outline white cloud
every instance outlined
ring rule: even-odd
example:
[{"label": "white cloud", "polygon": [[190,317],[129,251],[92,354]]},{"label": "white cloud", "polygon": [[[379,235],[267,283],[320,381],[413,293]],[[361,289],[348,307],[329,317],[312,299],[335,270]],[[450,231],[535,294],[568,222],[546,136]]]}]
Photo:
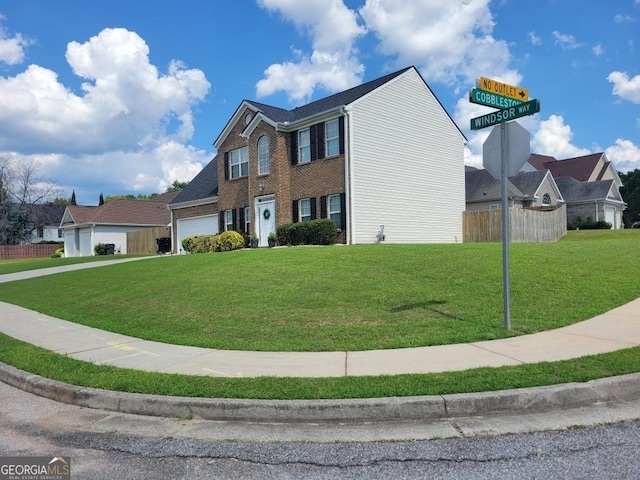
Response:
[{"label": "white cloud", "polygon": [[[211,86],[201,70],[188,70],[178,62],[171,63],[167,74],[160,74],[155,66],[149,63],[149,49],[144,40],[135,33],[122,29],[106,29],[85,43],[70,42],[68,46],[66,58],[74,73],[86,80],[82,85],[83,95],[77,95],[60,83],[55,72],[36,65],[30,65],[24,72],[9,78],[0,77],[0,149],[37,152],[85,152],[122,149],[138,149],[138,144],[151,138],[161,142],[168,138],[184,141],[193,135],[192,107],[203,100]],[[179,126],[172,130],[168,127],[171,121]]]},{"label": "white cloud", "polygon": [[259,6],[273,12],[277,12],[309,36],[312,42],[312,54],[306,55],[299,50],[294,49],[295,60],[271,65],[265,71],[265,77],[256,84],[257,97],[264,97],[279,91],[285,91],[291,101],[298,103],[309,99],[318,85],[330,92],[336,92],[360,84],[364,71],[364,67],[357,58],[354,46],[355,39],[366,33],[366,29],[358,24],[355,12],[346,7],[342,0],[308,0],[301,2],[294,0],[257,0]]},{"label": "white cloud", "polygon": [[614,22],[618,23],[633,22],[635,21],[635,18],[629,15],[626,15],[618,14],[614,16]]},{"label": "white cloud", "polygon": [[592,53],[596,56],[601,56],[603,53],[604,55],[604,49],[600,43],[597,43],[592,49]]},{"label": "white cloud", "polygon": [[564,50],[570,50],[578,48],[583,45],[578,42],[574,36],[569,34],[563,34],[557,31],[553,31],[552,34],[554,38],[554,43],[559,46]]},{"label": "white cloud", "polygon": [[613,71],[606,79],[613,84],[613,94],[619,96],[621,99],[629,101],[633,103],[640,104],[640,74],[630,79],[626,72]]},{"label": "white cloud", "polygon": [[[1,24],[0,25],[0,62],[10,65],[16,65],[23,62],[25,54],[25,48],[34,43],[30,40],[25,38],[19,33],[11,37]],[[4,21],[5,17],[0,13],[0,22]]]},{"label": "white cloud", "polygon": [[589,154],[589,150],[577,147],[571,144],[573,133],[570,126],[564,124],[564,117],[556,115],[552,115],[546,120],[540,121],[538,129],[532,137],[532,151],[539,154],[552,156],[558,159],[562,159]]},{"label": "white cloud", "polygon": [[467,84],[474,79],[491,71],[493,76],[518,75],[508,71],[508,64],[511,58],[507,43],[492,37],[494,22],[489,7],[489,0],[454,0],[446,2],[439,0],[417,0],[409,1],[387,0],[368,0],[359,12],[366,22],[367,28],[375,33],[379,40],[379,51],[384,55],[396,57],[395,65],[399,67],[413,64],[421,66],[421,72],[426,79],[447,83],[461,81]]},{"label": "white cloud", "polygon": [[542,41],[541,37],[537,36],[534,31],[530,31],[527,35],[532,45],[537,46],[542,45]]},{"label": "white cloud", "polygon": [[23,158],[36,160],[48,177],[69,189],[94,188],[105,193],[162,192],[175,180],[190,181],[210,159],[212,155],[185,144],[194,134],[193,108],[205,99],[211,86],[202,71],[188,68],[179,61],[172,61],[166,73],[161,73],[149,60],[149,47],[141,37],[134,32],[118,28],[104,30],[84,43],[70,42],[67,47],[66,59],[74,74],[82,78],[81,94],[75,93],[60,82],[56,72],[37,65],[30,65],[22,72],[12,77],[0,77],[0,152],[15,152]]},{"label": "white cloud", "polygon": [[614,145],[605,150],[608,159],[613,162],[618,170],[624,172],[634,170],[640,167],[640,147],[628,140],[621,139],[617,139]]}]

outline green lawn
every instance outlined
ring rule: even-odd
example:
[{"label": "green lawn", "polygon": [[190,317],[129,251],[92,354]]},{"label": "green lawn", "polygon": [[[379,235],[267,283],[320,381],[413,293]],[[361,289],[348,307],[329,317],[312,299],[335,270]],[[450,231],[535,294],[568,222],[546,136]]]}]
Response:
[{"label": "green lawn", "polygon": [[73,272],[1,285],[0,300],[94,327],[156,341],[222,349],[273,351],[334,351],[408,347],[478,341],[551,329],[589,318],[640,296],[640,262],[634,260],[640,245],[640,230],[570,232],[566,239],[556,243],[511,245],[512,332],[503,329],[501,244],[336,246],[266,249],[170,257]]},{"label": "green lawn", "polygon": [[76,264],[109,260],[115,260],[125,258],[131,258],[140,255],[119,255],[117,256],[103,256],[83,257],[61,258],[40,258],[18,259],[0,259],[0,275],[25,271]]},{"label": "green lawn", "polygon": [[[459,245],[324,247],[270,249],[162,258],[21,281],[0,286],[0,300],[12,302],[67,319],[154,340],[229,348],[276,350],[312,350],[385,348],[476,340],[507,335],[502,326],[501,246],[497,244],[467,244]],[[309,379],[264,377],[249,379],[216,378],[142,372],[79,361],[0,335],[0,361],[49,378],[77,385],[131,392],[217,398],[310,399],[426,395],[475,392],[582,381],[640,371],[640,347],[566,361],[436,374]],[[512,335],[557,327],[596,315],[640,296],[640,263],[635,259],[640,245],[640,231],[572,231],[563,241],[551,244],[512,244]]]}]

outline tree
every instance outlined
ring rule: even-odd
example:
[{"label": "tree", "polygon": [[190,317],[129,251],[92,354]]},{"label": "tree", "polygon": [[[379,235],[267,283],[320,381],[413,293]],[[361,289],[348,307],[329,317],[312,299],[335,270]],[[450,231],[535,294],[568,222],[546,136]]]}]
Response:
[{"label": "tree", "polygon": [[622,193],[623,200],[627,203],[627,207],[623,215],[625,226],[629,227],[636,221],[640,221],[640,169],[636,169],[625,174],[619,172],[620,179],[623,182]]},{"label": "tree", "polygon": [[61,189],[55,184],[39,175],[37,162],[30,160],[23,160],[17,161],[14,157],[0,157],[0,244],[17,244],[29,241],[34,227],[34,223],[31,218],[31,205],[50,201],[61,193]]},{"label": "tree", "polygon": [[69,202],[70,205],[77,205],[76,200],[75,190],[73,190],[72,193],[72,195]]},{"label": "tree", "polygon": [[105,201],[104,198],[103,193],[100,193],[99,199],[99,203],[98,206],[104,205]]},{"label": "tree", "polygon": [[168,193],[180,190],[185,188],[189,183],[190,182],[181,182],[177,180],[174,180],[172,184],[168,187],[165,193]]}]

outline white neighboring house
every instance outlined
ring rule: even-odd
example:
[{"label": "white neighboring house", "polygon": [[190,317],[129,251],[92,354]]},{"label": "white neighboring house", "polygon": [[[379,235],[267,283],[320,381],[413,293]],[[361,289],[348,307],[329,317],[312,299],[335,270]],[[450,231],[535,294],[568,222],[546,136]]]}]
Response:
[{"label": "white neighboring house", "polygon": [[63,237],[60,227],[60,223],[65,210],[65,205],[34,204],[29,206],[32,221],[34,225],[34,229],[29,243],[56,242],[63,242]]},{"label": "white neighboring house", "polygon": [[178,193],[172,192],[147,200],[114,199],[100,206],[67,206],[60,225],[64,238],[65,257],[94,256],[94,247],[99,244],[114,244],[116,253],[127,254],[127,233],[147,228],[166,227],[170,226],[170,214],[167,205]]}]

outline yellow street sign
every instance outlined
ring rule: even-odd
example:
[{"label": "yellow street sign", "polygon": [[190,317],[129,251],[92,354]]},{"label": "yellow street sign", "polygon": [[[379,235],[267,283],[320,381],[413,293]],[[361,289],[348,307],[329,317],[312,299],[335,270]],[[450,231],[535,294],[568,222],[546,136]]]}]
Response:
[{"label": "yellow street sign", "polygon": [[521,87],[511,85],[500,82],[485,77],[481,77],[476,83],[477,88],[489,92],[499,95],[515,99],[524,102],[529,101],[529,95],[528,90]]}]

